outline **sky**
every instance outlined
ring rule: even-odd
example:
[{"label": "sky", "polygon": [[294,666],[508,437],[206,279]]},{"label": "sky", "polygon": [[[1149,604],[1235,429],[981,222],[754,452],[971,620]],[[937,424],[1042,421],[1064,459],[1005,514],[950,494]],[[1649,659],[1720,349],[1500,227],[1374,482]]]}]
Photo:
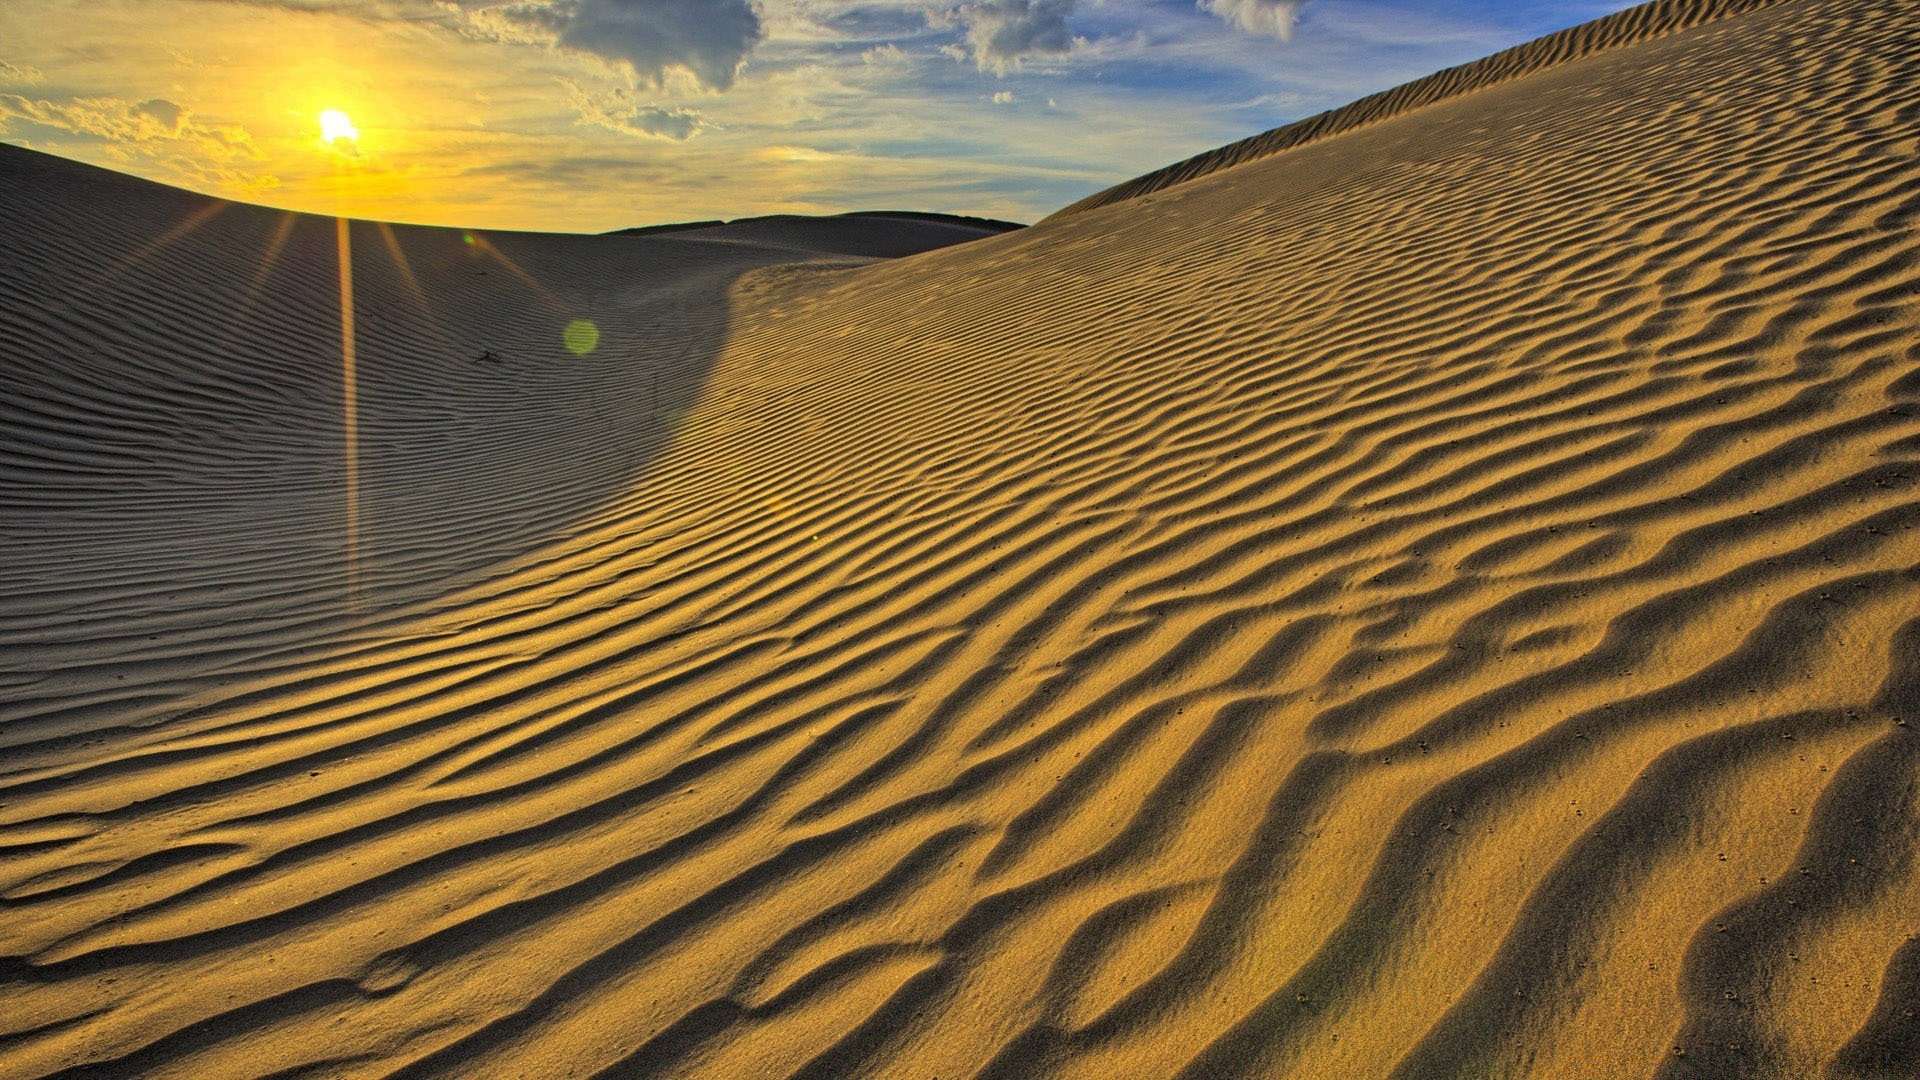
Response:
[{"label": "sky", "polygon": [[1097,190],[1191,155],[1631,5],[1623,0],[854,0],[5,0],[0,5],[0,140],[228,198],[310,212],[475,228],[595,232],[640,225],[781,213],[920,210],[1032,221]]}]

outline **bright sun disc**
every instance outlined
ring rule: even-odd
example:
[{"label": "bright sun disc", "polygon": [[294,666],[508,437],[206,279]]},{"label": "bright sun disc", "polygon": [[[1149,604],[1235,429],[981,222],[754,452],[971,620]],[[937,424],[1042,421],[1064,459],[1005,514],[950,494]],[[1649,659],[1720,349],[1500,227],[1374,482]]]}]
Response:
[{"label": "bright sun disc", "polygon": [[358,131],[346,114],[338,109],[328,109],[319,114],[322,141],[330,145],[337,144],[341,139],[350,142],[358,139]]}]

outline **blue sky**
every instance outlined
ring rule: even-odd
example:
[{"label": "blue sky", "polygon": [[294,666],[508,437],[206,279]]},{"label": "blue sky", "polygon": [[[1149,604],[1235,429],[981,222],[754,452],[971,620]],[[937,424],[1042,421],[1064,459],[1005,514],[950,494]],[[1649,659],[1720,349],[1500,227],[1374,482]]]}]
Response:
[{"label": "blue sky", "polygon": [[[474,227],[593,231],[678,220],[866,209],[916,209],[1033,220],[1098,189],[1192,154],[1630,5],[1622,2],[1372,0],[467,0],[8,0],[0,6],[0,139],[227,197],[309,211]],[[350,116],[358,136],[322,142],[318,115],[333,108]]]}]

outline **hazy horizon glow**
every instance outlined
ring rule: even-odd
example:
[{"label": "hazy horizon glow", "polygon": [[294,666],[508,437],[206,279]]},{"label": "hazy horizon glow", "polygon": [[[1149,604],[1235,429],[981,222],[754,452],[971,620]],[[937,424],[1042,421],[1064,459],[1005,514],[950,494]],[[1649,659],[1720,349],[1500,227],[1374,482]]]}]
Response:
[{"label": "hazy horizon glow", "polygon": [[1101,188],[1209,148],[1629,5],[1621,0],[1501,0],[1469,10],[1435,0],[694,0],[12,0],[0,9],[0,140],[225,197],[303,211],[476,228],[590,231],[695,219],[875,209],[929,210],[1031,221]]}]

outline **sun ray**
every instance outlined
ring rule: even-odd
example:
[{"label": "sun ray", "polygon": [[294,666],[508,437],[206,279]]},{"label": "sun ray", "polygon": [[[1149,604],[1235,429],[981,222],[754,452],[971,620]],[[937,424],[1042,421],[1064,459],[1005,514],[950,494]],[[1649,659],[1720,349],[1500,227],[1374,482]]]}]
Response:
[{"label": "sun ray", "polygon": [[274,234],[260,257],[260,263],[243,299],[244,310],[250,310],[253,304],[257,302],[259,295],[291,233],[298,219],[292,212],[284,212]]},{"label": "sun ray", "polygon": [[571,314],[574,308],[557,296],[482,235],[469,231],[465,235],[478,251],[496,261],[535,292],[559,313]]},{"label": "sun ray", "polygon": [[244,292],[227,316],[223,329],[215,340],[214,349],[223,352],[231,348],[240,337],[248,324],[249,317],[257,306],[265,286],[298,219],[298,215],[291,212],[283,212],[280,222],[259,257],[258,262]]},{"label": "sun ray", "polygon": [[230,328],[229,337],[236,332],[257,305],[266,283],[278,261],[279,255],[289,238],[298,218],[292,212],[285,212],[267,245],[260,255],[259,262],[242,298],[230,317],[229,324]]},{"label": "sun ray", "polygon": [[444,347],[447,343],[447,338],[439,325],[426,295],[390,223],[377,221],[376,227],[405,285],[434,339]]},{"label": "sun ray", "polygon": [[97,288],[130,271],[140,264],[196,230],[232,205],[224,201],[210,202],[181,222],[116,261],[88,284],[87,289]]},{"label": "sun ray", "polygon": [[223,201],[209,203],[166,231],[117,259],[83,284],[71,290],[63,302],[51,308],[47,313],[51,316],[63,315],[73,310],[82,301],[202,226],[227,208],[230,204]]},{"label": "sun ray", "polygon": [[357,411],[357,365],[350,225],[348,219],[339,216],[336,220],[342,363],[343,427],[345,458],[345,566],[348,609],[351,614],[359,614],[359,543],[360,521],[359,482],[359,445]]}]

